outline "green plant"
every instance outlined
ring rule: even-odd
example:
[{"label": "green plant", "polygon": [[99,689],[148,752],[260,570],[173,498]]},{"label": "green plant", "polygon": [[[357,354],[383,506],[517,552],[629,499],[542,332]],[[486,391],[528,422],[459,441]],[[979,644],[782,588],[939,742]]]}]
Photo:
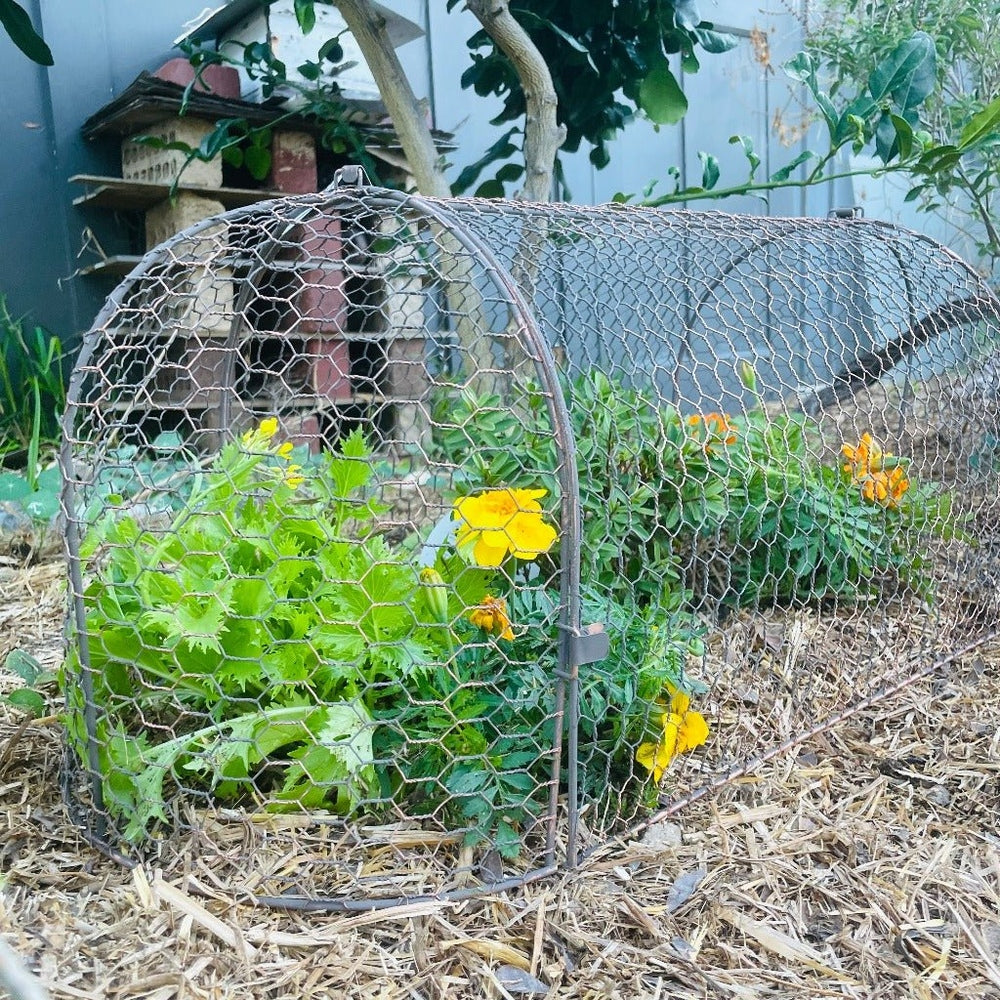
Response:
[{"label": "green plant", "polygon": [[[821,463],[822,442],[813,421],[801,415],[768,416],[759,407],[743,418],[732,418],[736,441],[725,450],[726,475],[730,496],[729,512],[719,529],[720,544],[705,552],[710,568],[724,569],[724,600],[741,605],[766,601],[814,603],[834,598],[853,599],[899,585],[929,594],[924,548],[928,534],[948,539],[961,533],[951,509],[952,496],[932,483],[921,484],[898,478],[899,497],[879,496],[844,468]],[[906,459],[893,459],[901,478]]]},{"label": "green plant", "polygon": [[[270,419],[221,450],[220,455],[181,490],[173,472],[159,488],[182,503],[159,502],[152,489],[137,503],[111,494],[80,549],[89,569],[85,594],[88,664],[99,720],[95,737],[106,808],[122,822],[125,838],[138,842],[167,817],[168,786],[209,791],[217,800],[254,803],[267,809],[328,808],[345,814],[404,802],[411,812],[434,812],[470,825],[470,840],[489,836],[504,853],[516,853],[522,830],[539,806],[529,793],[538,787],[543,750],[525,751],[525,727],[538,721],[492,710],[503,701],[498,691],[504,647],[512,637],[503,600],[487,592],[500,586],[516,593],[526,582],[516,563],[551,547],[557,536],[541,512],[523,514],[521,549],[476,562],[485,549],[439,553],[438,567],[417,571],[403,547],[395,550],[376,529],[372,479],[378,464],[357,432],[344,441],[339,452],[301,464],[291,444],[276,444],[277,420]],[[78,645],[62,671],[70,737],[82,759],[87,759],[88,746]],[[458,502],[476,535],[492,524],[488,494],[474,514],[475,496]]]},{"label": "green plant", "polygon": [[[195,70],[195,76],[183,93],[180,114],[185,113],[195,87],[201,83],[204,70],[211,65],[239,65],[254,81],[259,81],[264,99],[271,99],[278,90],[293,92],[297,98],[294,108],[278,115],[267,125],[254,125],[245,119],[236,117],[219,119],[196,147],[180,141],[168,142],[156,136],[140,136],[134,141],[160,149],[173,149],[185,153],[189,164],[192,160],[210,161],[218,157],[233,167],[244,168],[255,180],[264,181],[271,171],[272,158],[270,149],[274,128],[289,118],[304,119],[315,123],[321,145],[335,154],[345,156],[364,167],[372,182],[379,183],[380,173],[377,162],[367,150],[373,137],[358,128],[355,114],[342,100],[336,77],[344,53],[337,36],[321,45],[316,60],[309,60],[297,67],[298,73],[309,82],[304,84],[289,76],[286,64],[276,57],[269,45],[262,42],[244,43],[238,53],[183,42],[181,48]],[[182,170],[173,183],[178,185]]]},{"label": "green plant", "polygon": [[56,679],[55,672],[45,670],[35,657],[21,649],[15,648],[9,652],[4,662],[5,669],[18,676],[24,685],[0,696],[0,701],[10,704],[26,713],[29,717],[38,718],[46,714],[48,699],[46,690]]},{"label": "green plant", "polygon": [[[679,534],[722,519],[726,510],[726,486],[701,443],[689,433],[677,408],[654,403],[654,398],[596,372],[564,385],[576,443],[583,518],[582,579],[626,606],[655,602],[679,583]],[[495,395],[480,396],[467,392],[456,406],[450,399],[436,416],[436,442],[442,456],[458,466],[474,484],[501,486],[530,470],[554,496],[558,491],[556,444],[549,426],[544,395],[531,388],[517,416]]]},{"label": "green plant", "polygon": [[995,0],[921,0],[906,4],[852,0],[828,0],[819,18],[807,28],[806,46],[816,68],[828,77],[831,98],[842,94],[852,98],[864,93],[865,83],[887,54],[918,29],[932,37],[936,55],[934,88],[921,107],[922,119],[937,148],[919,159],[907,197],[928,212],[949,211],[949,217],[962,229],[973,229],[982,257],[992,265],[1000,256],[1000,239],[994,222],[1000,149],[1000,105],[995,98],[1000,90],[1000,4]]},{"label": "green plant", "polygon": [[[511,5],[511,14],[534,44],[551,74],[558,103],[557,117],[566,134],[560,150],[574,152],[587,142],[591,164],[603,169],[611,160],[610,142],[636,115],[643,114],[657,125],[677,124],[688,110],[687,98],[669,63],[670,57],[679,53],[685,75],[699,71],[698,49],[711,54],[725,53],[737,45],[737,37],[716,31],[712,23],[702,20],[698,4],[692,0],[667,0],[656,4],[643,0],[601,0],[584,4],[571,0],[534,0]],[[486,27],[467,40],[473,61],[462,77],[462,87],[502,99],[503,105],[493,124],[520,122],[526,111],[526,95],[515,63]],[[459,174],[454,186],[455,194],[469,190],[488,166],[503,162],[496,175],[475,188],[477,196],[503,196],[505,184],[520,180],[525,169],[520,163],[506,161],[519,150],[515,142],[524,129],[516,124],[482,156]],[[449,11],[459,0],[449,0]]]},{"label": "green plant", "polygon": [[0,0],[0,24],[17,47],[34,62],[44,66],[52,66],[53,62],[51,51],[43,39],[34,29],[28,14],[15,0]]},{"label": "green plant", "polygon": [[36,488],[41,467],[57,448],[60,436],[60,420],[65,401],[62,346],[58,338],[36,325],[28,332],[23,321],[11,315],[4,296],[0,294],[0,341],[3,349],[0,355],[0,459],[5,464],[16,463],[24,468],[31,490]]},{"label": "green plant", "polygon": [[[756,176],[762,161],[749,135],[733,135],[728,142],[741,147],[748,164],[747,178],[736,184],[722,185],[718,157],[706,152],[698,153],[703,167],[700,183],[682,187],[680,170],[672,166],[667,172],[674,182],[673,191],[654,195],[655,179],[644,190],[638,203],[653,207],[753,194],[765,199],[773,190],[806,187],[836,179],[899,173],[916,181],[908,197],[923,199],[926,207],[935,207],[934,194],[946,197],[961,190],[969,199],[990,240],[982,248],[992,256],[999,244],[989,209],[995,171],[992,167],[1000,139],[1000,97],[967,103],[958,123],[950,134],[929,130],[923,115],[930,114],[940,101],[935,40],[924,31],[911,31],[871,53],[874,59],[863,75],[853,79],[853,89],[827,93],[819,76],[822,60],[816,48],[801,52],[784,65],[785,73],[806,85],[829,136],[825,150],[806,149],[764,179]],[[838,167],[843,150],[857,153],[870,148],[882,165],[873,170],[869,167],[842,169]],[[636,199],[636,194],[617,193],[612,200],[622,203]]]},{"label": "green plant", "polygon": [[[947,539],[960,532],[949,493],[931,484],[910,483],[895,505],[874,502],[842,468],[821,462],[823,443],[816,422],[801,414],[768,414],[761,401],[743,417],[714,413],[688,415],[595,372],[564,386],[576,441],[583,521],[582,580],[625,608],[657,610],[687,588],[714,595],[720,603],[742,605],[770,601],[805,603],[866,595],[893,580],[925,592],[923,542],[930,534]],[[438,445],[443,455],[479,483],[502,485],[521,469],[554,470],[558,462],[541,395],[531,392],[520,420],[495,397],[466,396],[461,404],[439,415]],[[542,477],[549,489],[557,489],[553,472]],[[466,427],[476,427],[473,448]]]},{"label": "green plant", "polygon": [[[166,820],[164,782],[204,786],[225,801],[249,795],[247,778],[264,772],[254,789],[271,809],[324,805],[348,812],[374,787],[372,718],[408,678],[432,663],[448,631],[435,624],[418,626],[410,609],[420,587],[414,571],[369,529],[378,507],[364,494],[372,473],[367,448],[358,433],[345,441],[339,454],[327,456],[321,474],[311,477],[309,493],[297,493],[305,478],[288,445],[271,445],[277,422],[265,421],[261,428],[224,447],[215,464],[198,477],[185,504],[163,530],[143,526],[127,504],[109,509],[95,524],[81,548],[91,573],[85,596],[91,674],[102,716],[97,736],[107,809],[125,821],[125,837],[139,840],[155,820]],[[70,682],[81,670],[75,651],[64,668],[69,731],[80,754],[87,752],[82,693]]]}]

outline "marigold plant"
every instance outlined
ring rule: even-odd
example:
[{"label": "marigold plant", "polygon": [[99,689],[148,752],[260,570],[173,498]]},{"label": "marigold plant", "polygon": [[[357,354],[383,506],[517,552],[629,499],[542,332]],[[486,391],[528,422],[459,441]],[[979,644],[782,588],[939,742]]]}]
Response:
[{"label": "marigold plant", "polygon": [[490,490],[456,500],[453,516],[458,525],[456,540],[457,549],[468,561],[482,567],[499,567],[509,555],[522,560],[532,560],[549,551],[557,537],[556,530],[545,521],[543,509],[538,501],[549,493],[544,489],[503,489]]}]

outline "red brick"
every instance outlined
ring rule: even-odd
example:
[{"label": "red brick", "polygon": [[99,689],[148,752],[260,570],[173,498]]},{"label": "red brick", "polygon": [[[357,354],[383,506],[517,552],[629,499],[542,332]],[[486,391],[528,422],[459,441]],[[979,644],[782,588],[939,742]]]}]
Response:
[{"label": "red brick", "polygon": [[349,345],[345,340],[329,337],[310,340],[307,345],[307,355],[310,364],[309,383],[310,390],[323,399],[329,401],[345,400],[351,396]]},{"label": "red brick", "polygon": [[296,446],[307,445],[311,453],[315,454],[322,450],[323,442],[320,437],[319,417],[313,413],[286,415],[279,418],[280,429],[279,436],[282,441],[290,441]]},{"label": "red brick", "polygon": [[271,149],[272,162],[269,183],[272,188],[287,193],[300,193],[315,192],[318,187],[317,165],[315,139],[308,133],[293,131],[278,131],[273,135]]},{"label": "red brick", "polygon": [[294,309],[289,329],[298,332],[330,333],[343,331],[346,320],[346,301],[343,290],[344,276],[342,261],[343,247],[339,218],[319,217],[296,226],[291,239],[299,246],[296,252],[297,260],[306,266],[293,270],[291,295]]},{"label": "red brick", "polygon": [[[195,85],[194,90],[201,92],[209,92],[222,98],[237,99],[241,97],[240,77],[235,67],[211,65],[203,69],[200,82]],[[188,60],[178,57],[166,61],[153,75],[160,79],[185,87],[195,79],[195,69]]]}]

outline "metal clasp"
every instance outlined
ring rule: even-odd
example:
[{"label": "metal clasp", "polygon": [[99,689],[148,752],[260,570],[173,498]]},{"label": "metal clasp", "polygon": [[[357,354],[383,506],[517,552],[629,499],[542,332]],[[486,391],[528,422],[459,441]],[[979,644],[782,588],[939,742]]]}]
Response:
[{"label": "metal clasp", "polygon": [[333,182],[329,185],[328,189],[357,188],[369,186],[370,182],[361,165],[349,164],[335,170]]},{"label": "metal clasp", "polygon": [[595,623],[578,629],[565,629],[563,633],[566,655],[565,662],[573,668],[602,660],[609,654],[610,639],[603,623]]}]

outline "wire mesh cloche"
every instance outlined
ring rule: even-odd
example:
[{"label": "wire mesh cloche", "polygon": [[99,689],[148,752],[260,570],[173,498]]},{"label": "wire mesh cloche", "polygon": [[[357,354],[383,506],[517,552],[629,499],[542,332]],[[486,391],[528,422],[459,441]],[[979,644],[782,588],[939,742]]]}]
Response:
[{"label": "wire mesh cloche", "polygon": [[769,219],[604,206],[429,199],[357,185],[322,192],[264,203],[205,220],[151,251],[113,294],[86,339],[70,388],[63,455],[70,577],[70,650],[65,669],[68,799],[87,835],[107,849],[140,860],[185,850],[212,856],[217,876],[257,900],[327,909],[482,890],[533,879],[691,802],[984,638],[997,624],[998,302],[971,268],[924,237],[863,219]]}]

